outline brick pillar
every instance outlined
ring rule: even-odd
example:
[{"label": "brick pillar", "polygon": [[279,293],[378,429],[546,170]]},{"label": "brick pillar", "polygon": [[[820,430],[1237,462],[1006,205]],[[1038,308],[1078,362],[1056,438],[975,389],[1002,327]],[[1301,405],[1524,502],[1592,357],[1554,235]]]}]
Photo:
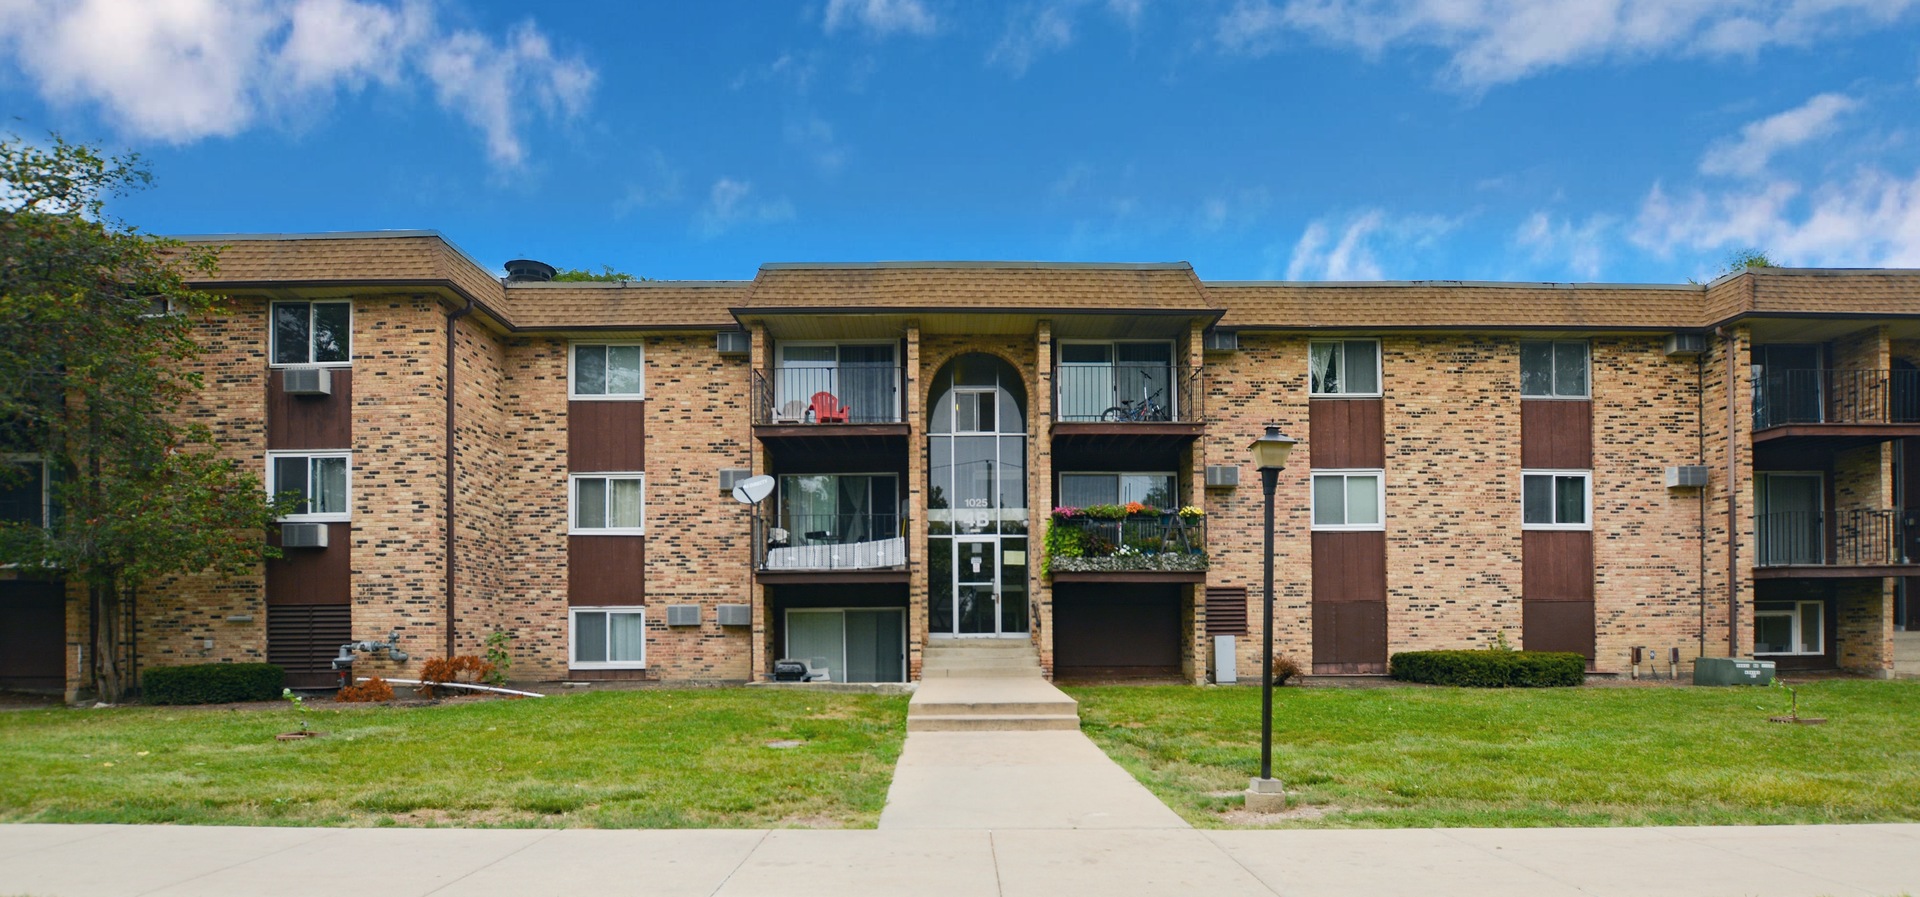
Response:
[{"label": "brick pillar", "polygon": [[[766,586],[754,574],[749,590],[752,625],[750,641],[751,661],[749,676],[752,681],[763,681],[771,678],[771,661],[778,647],[773,644],[773,628]],[[762,324],[749,325],[751,343],[748,381],[749,397],[749,422],[758,408],[751,402],[754,378],[759,372],[771,369],[772,344]],[[769,474],[772,468],[764,447],[750,436],[751,472],[756,476]]]},{"label": "brick pillar", "polygon": [[[1197,584],[1187,588],[1185,621],[1188,638],[1183,654],[1184,671],[1192,684],[1205,684],[1211,647],[1207,643],[1204,599],[1205,584]],[[1184,478],[1188,481],[1181,502],[1206,510],[1205,468],[1207,463],[1206,440],[1197,437],[1189,446]],[[1204,323],[1196,321],[1190,325],[1186,348],[1186,369],[1189,374],[1202,371],[1204,366]],[[1193,403],[1193,407],[1181,409],[1182,419],[1206,420],[1202,398],[1205,393],[1203,380],[1196,380],[1194,389],[1184,394],[1176,393],[1182,401]],[[1174,384],[1175,391],[1182,385]]]},{"label": "brick pillar", "polygon": [[1033,430],[1029,435],[1028,488],[1031,526],[1028,547],[1031,612],[1030,628],[1044,675],[1051,679],[1054,669],[1054,650],[1051,579],[1038,573],[1045,551],[1044,536],[1051,519],[1052,496],[1051,435],[1054,397],[1051,320],[1041,320],[1036,327],[1036,356],[1032,403]]},{"label": "brick pillar", "polygon": [[904,367],[905,415],[908,424],[907,451],[908,460],[906,490],[908,512],[911,523],[907,548],[909,576],[908,600],[908,679],[919,680],[928,630],[929,569],[927,561],[928,527],[926,504],[927,463],[923,383],[929,382],[930,374],[921,370],[921,332],[918,320],[910,320],[906,326]]}]

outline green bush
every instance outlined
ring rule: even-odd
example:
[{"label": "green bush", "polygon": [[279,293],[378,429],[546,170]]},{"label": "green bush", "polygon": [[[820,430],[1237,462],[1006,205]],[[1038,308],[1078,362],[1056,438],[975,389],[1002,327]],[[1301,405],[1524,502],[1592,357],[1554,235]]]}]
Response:
[{"label": "green bush", "polygon": [[1485,688],[1578,686],[1584,682],[1586,659],[1579,653],[1487,650],[1405,651],[1390,658],[1390,676],[1398,680],[1430,684]]},{"label": "green bush", "polygon": [[146,670],[142,676],[143,699],[150,704],[203,704],[274,700],[281,697],[285,676],[281,666],[262,663],[215,663],[207,664],[159,667]]}]

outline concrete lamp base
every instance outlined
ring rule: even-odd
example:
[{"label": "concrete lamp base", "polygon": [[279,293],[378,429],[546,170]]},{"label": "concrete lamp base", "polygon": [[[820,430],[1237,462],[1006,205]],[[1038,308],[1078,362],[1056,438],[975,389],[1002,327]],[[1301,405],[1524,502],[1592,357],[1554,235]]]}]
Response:
[{"label": "concrete lamp base", "polygon": [[1275,813],[1285,811],[1287,804],[1282,782],[1277,779],[1265,779],[1255,778],[1250,780],[1250,784],[1245,794],[1245,806],[1248,811],[1263,813]]}]

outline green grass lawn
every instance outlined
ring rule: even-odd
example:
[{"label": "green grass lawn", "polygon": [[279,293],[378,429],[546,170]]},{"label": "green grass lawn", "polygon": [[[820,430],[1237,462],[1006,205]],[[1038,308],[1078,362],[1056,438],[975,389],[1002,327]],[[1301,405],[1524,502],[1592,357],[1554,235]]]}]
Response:
[{"label": "green grass lawn", "polygon": [[[718,689],[615,691],[513,701],[483,701],[412,707],[347,706],[309,699],[307,720],[326,737],[277,743],[274,734],[299,729],[294,711],[142,707],[89,710],[49,709],[0,713],[0,822],[637,827],[874,826],[903,741],[906,698],[776,690]],[[789,749],[767,747],[776,739],[804,742]]]},{"label": "green grass lawn", "polygon": [[1476,690],[1441,688],[1285,688],[1275,691],[1274,773],[1309,811],[1277,820],[1247,817],[1239,794],[1259,769],[1259,689],[1248,687],[1092,687],[1067,689],[1080,702],[1084,729],[1102,748],[1191,823],[1205,827],[1260,825],[1343,827],[1773,824],[1920,820],[1920,682],[1827,681],[1800,687],[1800,715],[1829,718],[1825,725],[1770,724],[1767,717],[1786,713],[1786,695],[1778,689],[1681,687]]}]

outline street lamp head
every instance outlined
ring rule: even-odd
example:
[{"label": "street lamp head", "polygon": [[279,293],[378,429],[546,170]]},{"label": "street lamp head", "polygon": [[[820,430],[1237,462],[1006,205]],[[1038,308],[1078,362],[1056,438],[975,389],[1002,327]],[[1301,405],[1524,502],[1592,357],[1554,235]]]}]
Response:
[{"label": "street lamp head", "polygon": [[1257,469],[1278,471],[1284,468],[1287,458],[1296,444],[1295,440],[1280,433],[1278,425],[1268,425],[1265,429],[1265,434],[1251,443],[1250,448]]}]

